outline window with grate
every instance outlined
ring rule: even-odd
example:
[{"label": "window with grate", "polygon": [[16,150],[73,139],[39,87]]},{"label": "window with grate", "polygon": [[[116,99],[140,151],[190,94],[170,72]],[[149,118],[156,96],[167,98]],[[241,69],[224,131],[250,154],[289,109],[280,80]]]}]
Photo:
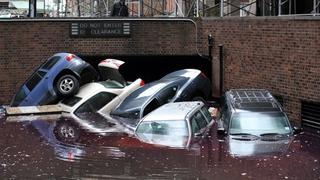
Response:
[{"label": "window with grate", "polygon": [[320,131],[320,102],[310,102],[302,101],[301,108],[301,117],[302,127],[306,130],[316,131]]}]

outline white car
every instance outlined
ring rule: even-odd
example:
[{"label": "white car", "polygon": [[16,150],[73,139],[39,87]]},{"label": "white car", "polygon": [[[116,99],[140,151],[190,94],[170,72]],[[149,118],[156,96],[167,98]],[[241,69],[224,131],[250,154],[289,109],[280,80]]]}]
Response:
[{"label": "white car", "polygon": [[77,124],[89,131],[98,133],[103,132],[109,132],[114,131],[114,127],[117,123],[113,119],[109,117],[110,111],[114,109],[120,102],[132,92],[144,84],[140,78],[135,81],[128,86],[124,86],[118,82],[113,80],[109,80],[100,82],[89,83],[81,87],[79,91],[76,95],[66,99],[62,100],[59,104],[63,111],[68,113],[67,116],[71,116],[75,120]]},{"label": "white car", "polygon": [[133,91],[144,85],[144,80],[138,79],[128,85],[127,81],[126,83],[118,71],[119,66],[121,66],[124,62],[117,60],[112,59],[108,59],[103,61],[99,65],[100,72],[105,72],[101,75],[111,78],[109,80],[98,82],[94,82],[83,85],[79,90],[79,92],[73,96],[65,99],[59,102],[61,109],[66,112],[65,116],[70,116],[81,126],[91,132],[111,132],[114,128],[117,123],[109,116],[110,112]]}]

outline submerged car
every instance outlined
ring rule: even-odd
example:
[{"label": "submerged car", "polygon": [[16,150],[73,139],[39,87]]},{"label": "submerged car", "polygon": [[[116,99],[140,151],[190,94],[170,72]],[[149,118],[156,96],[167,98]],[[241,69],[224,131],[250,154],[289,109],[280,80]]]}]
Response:
[{"label": "submerged car", "polygon": [[57,53],[44,62],[30,77],[20,88],[11,101],[10,106],[14,107],[19,106],[23,106],[44,105],[54,103],[58,101],[60,97],[65,97],[70,96],[76,93],[81,85],[89,82],[97,80],[99,76],[96,70],[88,63],[73,54],[67,53]]},{"label": "submerged car", "polygon": [[153,111],[140,121],[135,131],[136,136],[142,141],[147,143],[178,148],[184,148],[189,147],[191,143],[194,143],[203,137],[209,135],[210,129],[214,122],[207,108],[204,103],[195,101],[196,102],[184,102],[168,103]]},{"label": "submerged car", "polygon": [[69,98],[62,100],[59,104],[64,111],[69,113],[76,122],[85,129],[86,129],[92,132],[101,133],[109,131],[113,131],[116,122],[112,121],[112,118],[108,118],[111,110],[115,108],[120,102],[132,92],[144,84],[143,80],[139,79],[133,82],[126,86],[114,80],[110,80],[98,82],[89,83],[81,87],[77,94]]},{"label": "submerged car", "polygon": [[139,121],[139,120],[152,111],[164,104],[171,102],[175,102],[197,100],[204,101],[210,97],[211,91],[211,85],[209,80],[200,70],[192,69],[184,69],[182,70],[176,71],[165,76],[159,80],[149,83],[138,89],[132,93],[119,104],[111,113],[112,117],[118,120],[129,128],[133,131]]},{"label": "submerged car", "polygon": [[298,133],[300,131],[292,128],[287,116],[278,102],[271,94],[269,91],[261,89],[234,89],[225,93],[224,99],[218,117],[218,133],[229,142],[230,152],[238,156],[245,156],[254,153],[263,153],[272,151],[267,147],[272,147],[272,150],[279,151],[279,148],[274,148],[278,145],[282,147],[284,145],[290,142],[294,133]]}]

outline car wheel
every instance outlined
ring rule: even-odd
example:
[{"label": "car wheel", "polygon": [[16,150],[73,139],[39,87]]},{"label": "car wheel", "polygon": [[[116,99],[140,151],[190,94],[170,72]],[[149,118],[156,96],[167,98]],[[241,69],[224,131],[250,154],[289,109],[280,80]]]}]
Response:
[{"label": "car wheel", "polygon": [[57,137],[56,138],[61,141],[68,142],[75,142],[79,137],[79,129],[74,125],[70,123],[66,122],[61,122],[57,124],[54,131]]},{"label": "car wheel", "polygon": [[63,75],[63,76],[59,78],[56,84],[56,88],[59,94],[65,96],[69,96],[75,94],[79,89],[79,82],[77,78],[72,75]]}]

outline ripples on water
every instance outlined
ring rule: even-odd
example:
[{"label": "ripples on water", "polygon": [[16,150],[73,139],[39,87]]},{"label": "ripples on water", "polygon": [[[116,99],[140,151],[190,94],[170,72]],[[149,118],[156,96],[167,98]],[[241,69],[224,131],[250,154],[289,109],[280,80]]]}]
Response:
[{"label": "ripples on water", "polygon": [[185,149],[166,148],[142,143],[133,136],[122,133],[111,133],[104,136],[85,132],[81,132],[79,138],[74,141],[64,141],[57,137],[55,130],[58,119],[15,122],[6,122],[1,109],[0,111],[0,178],[19,179],[29,179],[37,177],[41,179],[70,178],[78,179],[82,178],[97,179],[236,179],[240,178],[269,179],[320,179],[320,156],[319,139],[308,136],[303,140],[299,139],[294,141],[286,152],[263,156],[245,157],[236,157],[231,155],[227,144],[218,142],[213,134],[211,139],[204,139],[199,143],[194,144]]}]

